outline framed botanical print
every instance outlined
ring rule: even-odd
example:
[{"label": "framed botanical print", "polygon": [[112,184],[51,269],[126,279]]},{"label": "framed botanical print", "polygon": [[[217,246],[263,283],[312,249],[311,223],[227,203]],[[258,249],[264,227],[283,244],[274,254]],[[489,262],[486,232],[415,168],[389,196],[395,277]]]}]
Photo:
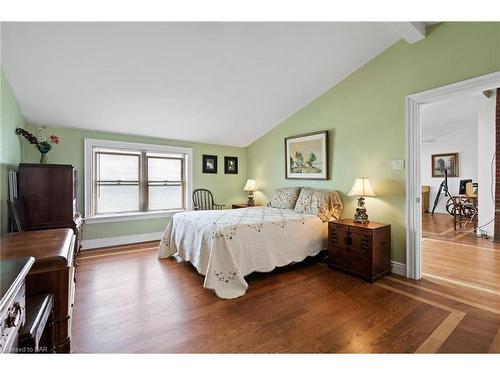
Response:
[{"label": "framed botanical print", "polygon": [[217,172],[217,156],[215,155],[203,155],[202,158],[202,164],[203,162],[202,171],[204,173],[209,173],[216,174]]},{"label": "framed botanical print", "polygon": [[328,131],[320,131],[296,136],[292,136],[285,138],[285,175],[286,179],[297,179],[328,180]]},{"label": "framed botanical print", "polygon": [[225,156],[224,159],[224,170],[225,174],[238,174],[238,158],[236,157]]},{"label": "framed botanical print", "polygon": [[447,171],[447,177],[459,177],[459,153],[447,153],[445,154],[434,154],[431,156],[432,162],[432,177],[445,177],[445,171]]}]

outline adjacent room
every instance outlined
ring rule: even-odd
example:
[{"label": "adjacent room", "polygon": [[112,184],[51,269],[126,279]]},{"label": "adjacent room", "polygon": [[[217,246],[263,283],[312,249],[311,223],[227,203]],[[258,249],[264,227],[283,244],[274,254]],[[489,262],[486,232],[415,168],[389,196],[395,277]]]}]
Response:
[{"label": "adjacent room", "polygon": [[495,291],[498,284],[496,261],[500,247],[494,240],[495,202],[495,160],[496,156],[495,133],[495,122],[496,90],[487,90],[465,95],[459,95],[446,100],[430,103],[423,106],[421,116],[422,139],[421,154],[423,261],[423,276],[432,279],[438,279],[452,284],[467,285],[472,288],[482,288],[486,291]]},{"label": "adjacent room", "polygon": [[500,22],[1,22],[1,249],[1,353],[24,353],[500,353],[500,164],[497,160],[500,143]]}]

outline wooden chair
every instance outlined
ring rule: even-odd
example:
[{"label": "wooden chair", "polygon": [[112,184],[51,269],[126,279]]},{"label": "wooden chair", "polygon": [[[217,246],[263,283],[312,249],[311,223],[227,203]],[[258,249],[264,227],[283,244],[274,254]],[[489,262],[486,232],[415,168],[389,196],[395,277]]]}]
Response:
[{"label": "wooden chair", "polygon": [[192,195],[194,207],[195,210],[220,210],[224,208],[224,205],[214,203],[213,195],[209,190],[205,189],[196,189]]},{"label": "wooden chair", "polygon": [[475,232],[477,230],[478,220],[478,203],[477,190],[472,182],[468,182],[465,187],[466,187],[466,194],[462,194],[457,196],[452,196],[453,202],[454,230],[457,231],[457,224],[461,229],[462,225],[472,224]]}]

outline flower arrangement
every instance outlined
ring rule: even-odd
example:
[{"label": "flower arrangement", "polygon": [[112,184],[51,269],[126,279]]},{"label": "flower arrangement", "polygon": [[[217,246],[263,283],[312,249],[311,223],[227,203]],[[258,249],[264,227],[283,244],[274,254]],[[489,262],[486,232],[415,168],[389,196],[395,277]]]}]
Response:
[{"label": "flower arrangement", "polygon": [[39,137],[34,136],[33,134],[21,128],[16,128],[15,133],[24,137],[29,143],[34,145],[38,150],[41,154],[40,164],[47,164],[48,162],[46,154],[52,149],[53,145],[59,144],[60,140],[56,135],[51,135],[48,140],[43,134],[43,129],[39,128]]}]

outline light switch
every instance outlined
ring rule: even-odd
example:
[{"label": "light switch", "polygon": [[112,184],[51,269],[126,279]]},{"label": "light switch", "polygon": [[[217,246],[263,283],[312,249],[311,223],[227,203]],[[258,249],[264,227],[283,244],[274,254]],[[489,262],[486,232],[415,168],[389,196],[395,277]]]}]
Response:
[{"label": "light switch", "polygon": [[401,159],[397,159],[399,160],[393,160],[393,169],[396,170],[401,170],[405,168],[405,160]]}]

